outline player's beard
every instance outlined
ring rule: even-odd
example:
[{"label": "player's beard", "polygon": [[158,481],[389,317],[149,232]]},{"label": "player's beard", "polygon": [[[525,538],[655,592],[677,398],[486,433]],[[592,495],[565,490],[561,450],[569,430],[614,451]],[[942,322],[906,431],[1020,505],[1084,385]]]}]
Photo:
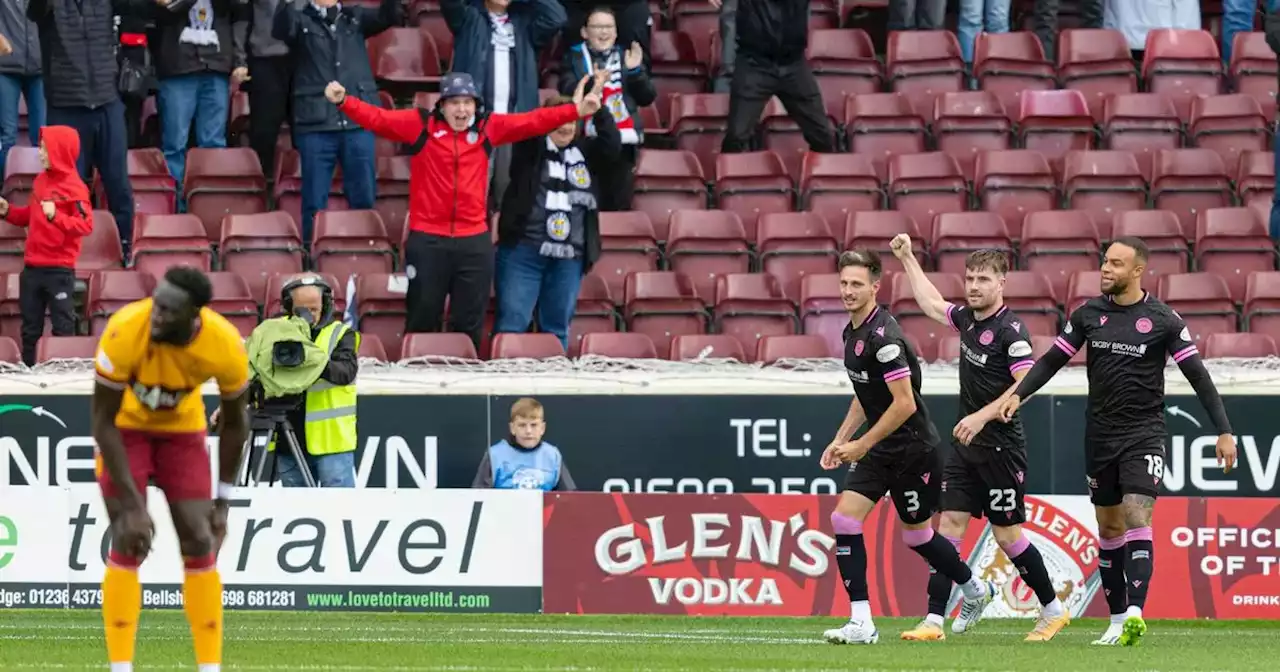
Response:
[{"label": "player's beard", "polygon": [[981,296],[973,297],[966,297],[967,306],[975,313],[982,313],[994,306],[996,301],[994,296]]},{"label": "player's beard", "polygon": [[1122,294],[1127,290],[1129,282],[1118,278],[1114,278],[1110,287],[1102,287],[1102,293],[1109,296],[1117,296]]}]

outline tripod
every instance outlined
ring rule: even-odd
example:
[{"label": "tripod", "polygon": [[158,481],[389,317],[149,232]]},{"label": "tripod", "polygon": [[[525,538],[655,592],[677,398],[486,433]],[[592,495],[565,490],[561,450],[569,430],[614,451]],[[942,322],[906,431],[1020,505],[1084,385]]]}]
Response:
[{"label": "tripod", "polygon": [[[268,487],[274,480],[277,473],[279,451],[287,447],[298,466],[307,487],[313,488],[317,486],[293,428],[286,416],[287,409],[264,409],[254,411],[250,423],[251,430],[247,448],[243,453],[238,473],[243,475],[243,480],[235,485],[243,487],[263,484],[262,478],[268,459],[271,459],[271,472],[266,483]],[[279,439],[274,451],[268,451],[267,448],[273,436]],[[251,472],[247,467],[252,457],[255,465]]]}]

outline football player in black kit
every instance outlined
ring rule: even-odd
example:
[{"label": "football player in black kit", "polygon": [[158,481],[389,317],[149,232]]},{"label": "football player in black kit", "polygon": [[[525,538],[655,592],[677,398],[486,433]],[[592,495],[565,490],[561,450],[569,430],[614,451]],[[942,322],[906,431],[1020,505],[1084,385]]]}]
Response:
[{"label": "football player in black kit", "polygon": [[[913,254],[909,235],[900,234],[891,241],[891,249],[904,265],[917,304],[929,317],[959,333],[961,344],[960,376],[960,418],[953,431],[954,449],[942,470],[939,533],[958,548],[972,516],[987,516],[996,541],[1042,604],[1041,616],[1025,641],[1048,641],[1070,622],[1069,614],[1057,596],[1040,553],[1022,533],[1021,524],[1025,522],[1026,443],[1020,418],[998,423],[1000,404],[1033,365],[1031,338],[1025,324],[1004,304],[1003,293],[1009,264],[1005,252],[992,250],[972,252],[966,260],[966,306],[957,306],[946,301],[926,276]],[[950,579],[935,572],[928,581],[929,615],[914,629],[903,633],[903,639],[926,641],[944,640],[943,619],[952,588]],[[977,624],[990,601],[989,595],[977,600],[964,600],[959,617],[953,621],[952,632],[963,633]]]},{"label": "football player in black kit", "polygon": [[[866,576],[867,558],[862,523],[887,491],[890,495],[903,527],[903,540],[933,568],[961,586],[966,598],[977,599],[994,594],[994,586],[978,579],[960,557],[955,547],[933,531],[930,518],[936,509],[942,473],[937,448],[939,438],[920,395],[921,375],[917,356],[907,342],[896,320],[875,302],[882,270],[880,257],[871,250],[844,251],[838,262],[841,297],[851,320],[844,332],[844,363],[856,395],[845,418],[819,462],[828,471],[850,462],[842,494],[831,519],[835,538],[836,562],[851,603],[851,618],[844,626],[824,632],[826,641],[839,644],[873,644],[880,638],[871,617]],[[865,422],[870,426],[860,438],[850,439]]]},{"label": "football player in black kit", "polygon": [[1202,362],[1189,330],[1176,312],[1140,287],[1148,259],[1148,248],[1139,238],[1121,237],[1107,248],[1101,271],[1101,294],[1073,312],[1058,338],[1004,402],[1000,413],[1005,421],[1012,419],[1022,400],[1038,391],[1080,348],[1087,347],[1088,400],[1085,443],[1087,480],[1096,514],[1101,545],[1099,572],[1111,615],[1110,626],[1094,645],[1137,645],[1147,630],[1142,614],[1153,570],[1152,512],[1164,470],[1164,448],[1167,437],[1164,416],[1165,364],[1171,356],[1190,384],[1218,432],[1215,455],[1226,473],[1235,464],[1236,448],[1222,400]]}]

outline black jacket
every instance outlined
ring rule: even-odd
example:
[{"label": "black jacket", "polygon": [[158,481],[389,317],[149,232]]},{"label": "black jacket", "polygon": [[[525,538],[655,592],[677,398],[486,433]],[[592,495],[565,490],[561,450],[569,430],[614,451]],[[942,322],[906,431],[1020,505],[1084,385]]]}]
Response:
[{"label": "black jacket", "polygon": [[403,13],[400,0],[383,0],[377,10],[345,3],[332,27],[309,2],[300,8],[293,2],[282,0],[277,8],[272,31],[273,36],[288,45],[296,63],[293,84],[293,128],[295,132],[352,130],[360,128],[323,97],[328,82],[339,81],[345,88],[348,94],[374,106],[380,106],[376,84],[364,40],[401,23]]},{"label": "black jacket", "polygon": [[[653,104],[657,97],[656,90],[645,67],[642,65],[634,70],[625,70],[625,49],[620,45],[615,45],[614,49],[619,49],[624,60],[623,85],[623,96],[628,112],[634,120],[636,131],[643,132],[643,124],[639,112],[641,108]],[[579,81],[588,74],[583,50],[588,48],[585,41],[567,49],[563,57],[560,70],[559,87],[561,94],[573,95]]]},{"label": "black jacket", "polygon": [[[338,386],[352,385],[355,381],[358,373],[358,356],[355,339],[356,331],[348,329],[339,340],[329,358],[329,363],[320,375],[320,379]],[[305,431],[305,402],[300,394],[298,404],[285,415],[295,431],[300,447],[305,453],[307,449]],[[316,337],[321,329],[333,322],[328,322],[312,329],[312,339]]]},{"label": "black jacket", "polygon": [[[1265,12],[1264,21],[1264,32],[1266,41],[1274,53],[1280,58],[1280,12],[1274,11]],[[1280,93],[1276,96],[1280,101]]]},{"label": "black jacket", "polygon": [[739,0],[736,18],[737,40],[738,56],[777,65],[791,64],[803,59],[808,42],[809,0]]},{"label": "black jacket", "polygon": [[197,0],[176,0],[166,7],[156,6],[154,10],[155,26],[148,31],[148,41],[157,78],[161,79],[183,75],[210,72],[229,75],[234,68],[246,65],[245,46],[247,36],[250,7],[247,3],[236,0],[211,0],[214,17],[213,28],[218,37],[218,46],[203,46],[179,42],[182,32],[190,23],[188,13]]},{"label": "black jacket", "polygon": [[154,4],[153,0],[28,0],[27,15],[39,28],[46,101],[50,107],[77,107],[96,108],[119,100],[114,15],[145,14]]},{"label": "black jacket", "polygon": [[41,53],[39,43],[39,33],[37,27],[27,18],[24,0],[12,0],[0,6],[0,31],[11,43],[13,51],[10,55],[0,56],[0,73],[4,74],[29,76],[41,74]]},{"label": "black jacket", "polygon": [[[507,13],[515,34],[515,47],[512,51],[512,100],[508,113],[526,112],[537,108],[539,83],[538,72],[539,55],[566,23],[566,13],[559,0],[515,0],[508,6]],[[491,61],[494,52],[490,17],[481,0],[440,0],[440,10],[454,38],[452,70],[471,74],[488,109],[494,110],[492,83],[493,68]]]},{"label": "black jacket", "polygon": [[[547,136],[538,136],[516,144],[512,151],[510,184],[504,194],[498,224],[500,245],[511,246],[520,243],[525,238],[527,218],[532,211],[534,200],[538,193],[546,151]],[[597,129],[597,138],[585,138],[580,135],[573,144],[582,151],[587,161],[588,169],[602,161],[616,161],[621,151],[621,139],[610,113],[605,107],[592,116]],[[598,211],[589,211],[585,218],[584,273],[590,270],[601,254]]]}]

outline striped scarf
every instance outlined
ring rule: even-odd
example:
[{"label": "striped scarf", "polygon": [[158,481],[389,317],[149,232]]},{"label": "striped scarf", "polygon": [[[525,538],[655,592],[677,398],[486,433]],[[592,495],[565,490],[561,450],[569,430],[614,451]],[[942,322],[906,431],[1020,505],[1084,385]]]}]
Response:
[{"label": "striped scarf", "polygon": [[548,137],[544,186],[546,193],[543,209],[545,210],[546,236],[540,246],[540,255],[560,259],[573,259],[580,254],[585,244],[585,233],[582,229],[582,224],[585,220],[583,213],[597,210],[597,203],[591,187],[592,181],[584,156],[577,146],[571,145],[561,149]]},{"label": "striped scarf", "polygon": [[[604,107],[611,112],[622,139],[623,145],[637,145],[642,142],[636,127],[634,118],[627,107],[624,92],[623,62],[621,49],[615,46],[610,52],[604,66],[610,71],[610,77],[604,85],[601,97]],[[595,71],[594,63],[588,46],[585,42],[580,45],[585,63],[586,71],[588,75]],[[597,133],[592,119],[587,119],[585,131],[588,137],[596,137]]]}]

